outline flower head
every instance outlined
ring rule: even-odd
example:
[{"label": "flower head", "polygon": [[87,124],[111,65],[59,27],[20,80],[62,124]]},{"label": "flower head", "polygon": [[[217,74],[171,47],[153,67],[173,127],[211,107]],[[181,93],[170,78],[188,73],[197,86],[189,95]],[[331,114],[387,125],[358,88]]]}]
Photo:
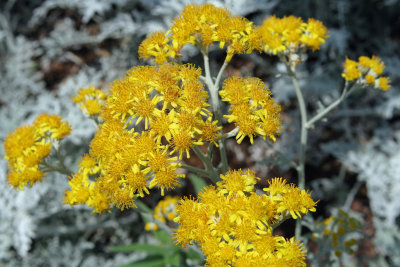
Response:
[{"label": "flower head", "polygon": [[97,89],[93,86],[91,86],[84,88],[80,89],[75,97],[73,97],[73,101],[78,104],[79,104],[81,109],[87,113],[87,114],[92,116],[96,115],[96,116],[100,114],[102,109],[103,108],[106,97],[106,93],[102,90],[101,89]]},{"label": "flower head", "polygon": [[[255,177],[252,171],[243,172],[239,170],[229,172],[222,176],[222,181],[217,184],[217,188],[211,186],[204,189],[199,195],[199,199],[182,199],[176,208],[177,216],[174,220],[179,226],[175,233],[176,242],[185,245],[197,242],[206,257],[206,264],[211,266],[220,265],[245,266],[305,266],[305,257],[306,251],[301,243],[293,238],[288,240],[281,237],[272,235],[272,224],[278,220],[288,210],[281,210],[282,199],[263,195],[257,195],[254,191],[254,185],[259,178]],[[298,200],[301,206],[310,205],[302,202],[307,197],[303,197]],[[275,179],[276,183],[286,184],[280,180]],[[271,193],[275,190],[267,190]]]},{"label": "flower head", "polygon": [[371,86],[380,90],[387,91],[390,87],[390,78],[379,76],[382,74],[385,67],[384,62],[380,58],[376,56],[372,56],[371,58],[365,56],[361,56],[357,61],[351,60],[346,57],[346,61],[343,65],[344,69],[342,76],[345,80],[351,82],[355,82],[360,85],[364,87]]},{"label": "flower head", "polygon": [[61,117],[56,115],[40,114],[35,120],[32,125],[26,125],[18,128],[9,134],[4,142],[5,158],[8,162],[10,170],[7,176],[8,183],[12,186],[22,190],[25,185],[31,186],[35,183],[42,180],[45,175],[46,170],[42,165],[45,159],[51,155],[52,144],[57,144],[71,132],[71,127],[67,122],[63,122]]},{"label": "flower head", "polygon": [[223,115],[230,122],[234,122],[239,131],[236,137],[239,144],[242,142],[245,137],[249,137],[251,143],[253,143],[254,136],[258,135],[263,136],[264,140],[268,136],[271,140],[275,141],[275,135],[279,134],[281,122],[279,116],[280,110],[280,106],[273,101],[269,90],[262,81],[256,78],[250,78],[232,77],[225,80],[220,94],[223,101],[227,101],[231,104],[230,115]]}]

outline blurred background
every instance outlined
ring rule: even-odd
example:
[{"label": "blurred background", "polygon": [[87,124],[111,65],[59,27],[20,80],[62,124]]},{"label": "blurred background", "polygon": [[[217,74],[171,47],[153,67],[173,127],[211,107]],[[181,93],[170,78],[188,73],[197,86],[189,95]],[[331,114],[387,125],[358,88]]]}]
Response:
[{"label": "blurred background", "polygon": [[[307,188],[313,191],[313,197],[320,200],[316,213],[306,219],[312,229],[321,220],[337,213],[338,209],[344,208],[364,223],[356,238],[355,254],[344,257],[345,266],[400,266],[400,90],[400,1],[396,0],[307,0],[299,1],[277,0],[224,0],[218,1],[193,1],[228,7],[233,14],[245,16],[257,25],[270,15],[284,16],[292,15],[320,20],[328,28],[330,37],[320,51],[307,53],[306,61],[296,68],[309,111],[312,115],[320,106],[328,105],[340,96],[344,81],[341,77],[342,65],[346,57],[355,60],[360,56],[379,56],[386,64],[385,76],[391,76],[392,88],[387,92],[371,89],[357,91],[310,132],[306,170]],[[109,82],[123,76],[126,70],[144,62],[138,59],[137,48],[141,41],[153,30],[167,30],[171,21],[189,1],[177,0],[69,0],[0,0],[0,139],[2,144],[8,134],[16,128],[32,122],[42,112],[59,114],[72,125],[73,131],[64,144],[67,165],[76,170],[78,161],[86,150],[96,129],[95,124],[80,111],[71,98],[80,88],[92,85],[106,89]],[[2,145],[0,151],[0,266],[120,266],[145,257],[144,252],[124,253],[110,252],[109,247],[137,242],[155,243],[154,238],[143,231],[144,223],[135,210],[95,215],[85,206],[73,208],[62,205],[63,192],[69,184],[65,176],[50,173],[43,182],[19,192],[9,187],[6,180],[7,166]],[[294,91],[288,78],[280,74],[284,68],[276,57],[254,54],[235,56],[225,74],[261,77],[272,91],[274,97],[282,106],[282,117],[284,128],[276,143],[269,144],[258,138],[253,146],[245,142],[240,146],[232,139],[227,144],[231,168],[253,168],[261,178],[282,177],[296,183],[296,171],[288,165],[286,158],[294,159],[298,156],[299,128],[299,116]],[[202,66],[198,51],[188,48],[184,59]],[[216,49],[212,53],[212,69],[218,69],[224,57],[224,53]],[[293,235],[293,221],[282,225],[281,234],[289,237]],[[319,253],[318,241],[308,243],[310,258]],[[193,194],[193,187],[188,181],[178,193],[184,195]],[[145,202],[152,208],[160,197],[150,195]],[[285,158],[278,155],[277,150],[284,154]]]}]

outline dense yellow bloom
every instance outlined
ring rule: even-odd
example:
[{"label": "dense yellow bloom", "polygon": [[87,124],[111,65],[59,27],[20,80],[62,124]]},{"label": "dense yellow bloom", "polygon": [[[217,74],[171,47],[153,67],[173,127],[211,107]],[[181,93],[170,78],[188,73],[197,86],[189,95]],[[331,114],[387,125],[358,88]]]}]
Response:
[{"label": "dense yellow bloom", "polygon": [[244,195],[247,191],[247,193],[252,192],[256,183],[259,178],[255,176],[254,172],[249,170],[244,174],[242,174],[242,170],[238,170],[236,171],[230,171],[225,175],[221,175],[222,181],[217,183],[217,185],[221,194],[229,194]]},{"label": "dense yellow bloom", "polygon": [[179,16],[174,19],[171,29],[173,44],[174,47],[181,47],[187,43],[194,45],[197,43],[203,46],[210,46],[213,42],[218,40],[216,27],[217,28],[227,20],[230,16],[230,12],[225,8],[218,8],[211,4],[198,5],[194,4],[191,4],[186,6]]},{"label": "dense yellow bloom", "polygon": [[41,139],[48,138],[46,137],[53,139],[60,140],[64,138],[71,133],[71,126],[66,122],[62,122],[62,120],[61,116],[55,115],[49,115],[45,113],[42,114],[35,119],[33,126],[35,130],[39,135]]},{"label": "dense yellow bloom", "polygon": [[217,147],[219,147],[217,140],[221,138],[220,131],[222,128],[222,126],[218,126],[218,121],[212,121],[212,117],[209,117],[206,121],[201,123],[199,127],[199,128],[201,132],[201,138],[205,141],[212,143]]},{"label": "dense yellow bloom", "polygon": [[374,85],[377,87],[382,90],[386,91],[390,89],[391,87],[390,82],[390,78],[388,77],[379,77],[378,79],[378,83]]},{"label": "dense yellow bloom", "polygon": [[[272,235],[272,224],[292,211],[281,207],[286,207],[285,201],[289,199],[294,201],[292,196],[285,196],[292,190],[298,189],[301,197],[297,201],[304,213],[315,210],[315,203],[311,199],[308,193],[297,188],[292,185],[287,187],[288,191],[283,190],[279,196],[257,195],[254,191],[254,186],[259,178],[255,177],[252,171],[243,172],[239,170],[229,172],[225,175],[221,175],[222,181],[217,184],[217,188],[211,186],[207,187],[199,195],[199,199],[183,199],[175,209],[178,215],[174,220],[179,226],[175,233],[176,242],[182,245],[198,243],[206,258],[206,266],[305,266],[305,257],[306,251],[301,243],[293,238],[287,240],[282,237]],[[276,179],[274,183],[283,185],[287,184],[280,179]],[[266,191],[275,193],[276,189]],[[290,205],[290,209],[295,208]]]},{"label": "dense yellow bloom", "polygon": [[310,211],[315,211],[315,202],[311,198],[310,194],[304,190],[298,188],[293,185],[287,188],[287,191],[283,193],[281,197],[281,201],[277,210],[279,212],[285,212],[283,211],[289,212],[293,219],[296,219],[304,214],[308,213]]},{"label": "dense yellow bloom", "polygon": [[254,78],[231,77],[225,80],[220,94],[223,101],[227,101],[231,104],[230,115],[223,115],[230,122],[235,123],[239,130],[236,138],[239,144],[241,143],[246,136],[249,137],[251,144],[255,135],[260,135],[264,138],[269,137],[270,140],[275,141],[275,135],[280,133],[281,121],[279,117],[280,111],[280,106],[272,99],[270,91],[260,79]]},{"label": "dense yellow bloom", "polygon": [[318,50],[328,36],[327,33],[327,29],[321,22],[314,19],[309,19],[305,24],[301,18],[293,16],[278,18],[275,16],[271,16],[263,21],[263,22],[259,29],[263,48],[266,53],[274,54],[275,55],[281,53],[287,54],[292,53],[296,53],[299,48],[304,47],[309,47],[313,50]]},{"label": "dense yellow bloom", "polygon": [[359,71],[358,67],[358,63],[355,61],[351,60],[346,57],[346,60],[344,64],[343,63],[344,69],[344,73],[343,71],[342,76],[345,80],[349,81],[352,81],[358,79],[363,74]]},{"label": "dense yellow bloom", "polygon": [[[200,81],[201,69],[196,68],[192,65],[164,64],[159,66],[141,66],[135,67],[128,71],[125,77],[112,83],[100,115],[102,121],[90,145],[90,153],[82,158],[79,171],[71,178],[70,183],[71,188],[65,191],[66,196],[64,202],[73,205],[84,203],[94,208],[94,212],[99,212],[110,209],[113,205],[121,210],[136,206],[133,201],[138,197],[144,197],[151,188],[159,188],[162,196],[168,190],[180,186],[179,182],[185,176],[178,173],[178,168],[182,165],[176,161],[185,155],[190,158],[190,149],[194,146],[203,144],[203,139],[208,142],[216,143],[221,137],[218,132],[222,128],[217,125],[217,121],[213,120],[211,112],[207,110],[208,105],[208,94]],[[76,194],[86,190],[85,197],[77,200]],[[86,182],[82,185],[81,180]]]},{"label": "dense yellow bloom", "polygon": [[8,160],[8,165],[10,170],[7,176],[8,183],[14,187],[20,189],[27,185],[31,186],[42,179],[45,174],[44,169],[40,165],[50,154],[52,147],[52,142],[57,143],[71,132],[71,126],[66,122],[62,122],[62,117],[55,115],[42,114],[36,118],[32,125],[26,125],[18,128],[8,135],[4,143],[5,155],[5,159]]},{"label": "dense yellow bloom", "polygon": [[157,64],[161,64],[169,61],[169,58],[175,58],[176,52],[173,47],[168,44],[170,40],[166,33],[159,31],[154,32],[141,43],[139,47],[138,53],[140,58],[154,58],[154,62]]},{"label": "dense yellow bloom", "polygon": [[376,56],[372,56],[371,58],[364,56],[360,56],[357,63],[357,61],[351,60],[346,57],[346,61],[343,65],[344,69],[342,76],[346,81],[354,81],[363,86],[373,86],[373,87],[381,90],[386,91],[391,88],[390,81],[389,77],[385,77],[379,76],[382,74],[385,67],[384,63],[380,58]]},{"label": "dense yellow bloom", "polygon": [[106,100],[106,95],[104,91],[100,89],[97,89],[93,86],[88,86],[90,87],[83,88],[78,91],[78,93],[73,99],[74,102],[80,105],[80,108],[84,111],[89,115],[98,115],[100,114],[104,104],[105,98]]},{"label": "dense yellow bloom", "polygon": [[310,47],[313,51],[315,50],[319,50],[320,46],[325,43],[325,39],[328,37],[327,32],[327,28],[319,21],[312,18],[310,18],[304,26],[303,33],[301,37],[301,42]]},{"label": "dense yellow bloom", "polygon": [[146,39],[142,43],[139,48],[139,56],[142,58],[154,58],[155,64],[161,64],[167,62],[171,59],[180,56],[180,50],[187,44],[197,45],[202,49],[212,45],[218,41],[220,48],[227,47],[227,53],[226,61],[229,62],[234,54],[250,53],[255,49],[261,51],[262,47],[260,35],[257,29],[253,24],[245,18],[240,16],[232,16],[226,8],[220,8],[210,4],[199,5],[195,4],[191,4],[186,6],[179,16],[174,19],[171,27],[166,33],[162,32],[154,32]]}]

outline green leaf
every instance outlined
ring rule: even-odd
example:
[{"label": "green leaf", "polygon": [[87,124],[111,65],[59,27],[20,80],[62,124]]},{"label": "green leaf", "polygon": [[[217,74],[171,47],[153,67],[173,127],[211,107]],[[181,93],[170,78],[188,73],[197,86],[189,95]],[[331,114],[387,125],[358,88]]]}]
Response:
[{"label": "green leaf", "polygon": [[121,246],[114,246],[109,248],[109,251],[114,252],[127,252],[140,251],[144,251],[149,253],[158,254],[156,253],[162,254],[164,249],[163,247],[158,245],[144,244],[135,243],[133,244]]},{"label": "green leaf", "polygon": [[179,266],[180,264],[181,259],[181,255],[179,253],[175,253],[171,255],[167,255],[165,259],[165,263],[169,265],[175,266]]},{"label": "green leaf", "polygon": [[166,246],[174,246],[175,248],[175,243],[174,245],[171,237],[168,232],[167,232],[163,230],[158,230],[160,231],[153,231],[153,235],[157,238],[160,243]]},{"label": "green leaf", "polygon": [[122,267],[155,267],[164,266],[165,264],[165,260],[163,256],[155,255],[151,255],[153,256],[148,256],[147,258],[137,261],[121,266]]},{"label": "green leaf", "polygon": [[141,210],[150,214],[153,214],[153,210],[151,209],[145,204],[140,200],[136,200],[135,204],[141,209],[143,209]]},{"label": "green leaf", "polygon": [[188,177],[192,183],[194,187],[196,194],[198,194],[203,188],[207,186],[206,182],[204,180],[197,176],[193,174],[189,174]]},{"label": "green leaf", "polygon": [[186,253],[186,254],[189,259],[196,260],[202,260],[202,255],[198,254],[200,253],[192,249],[189,249]]}]

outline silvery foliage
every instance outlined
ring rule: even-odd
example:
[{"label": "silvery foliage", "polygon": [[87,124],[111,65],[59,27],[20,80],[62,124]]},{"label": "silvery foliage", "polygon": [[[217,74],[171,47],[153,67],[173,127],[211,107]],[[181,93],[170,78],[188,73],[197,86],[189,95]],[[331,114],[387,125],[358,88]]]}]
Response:
[{"label": "silvery foliage", "polygon": [[111,0],[107,1],[97,0],[89,0],[85,1],[73,0],[69,1],[55,0],[47,0],[37,8],[33,11],[33,15],[30,21],[31,24],[36,25],[46,18],[46,16],[50,11],[58,8],[64,10],[71,9],[79,13],[82,17],[82,22],[86,24],[94,17],[103,15],[111,10],[112,10],[113,6],[122,6],[126,5],[128,1],[124,0]]},{"label": "silvery foliage", "polygon": [[385,139],[375,137],[357,150],[349,152],[343,161],[350,170],[358,173],[358,179],[366,184],[368,195],[369,196],[371,209],[374,215],[374,221],[376,232],[375,239],[378,249],[382,251],[385,255],[391,255],[397,262],[397,266],[400,262],[400,253],[392,255],[393,251],[397,251],[398,246],[400,242],[400,229],[398,225],[398,221],[400,217],[400,202],[398,198],[400,194],[400,132],[397,131],[392,134],[388,133]]}]

